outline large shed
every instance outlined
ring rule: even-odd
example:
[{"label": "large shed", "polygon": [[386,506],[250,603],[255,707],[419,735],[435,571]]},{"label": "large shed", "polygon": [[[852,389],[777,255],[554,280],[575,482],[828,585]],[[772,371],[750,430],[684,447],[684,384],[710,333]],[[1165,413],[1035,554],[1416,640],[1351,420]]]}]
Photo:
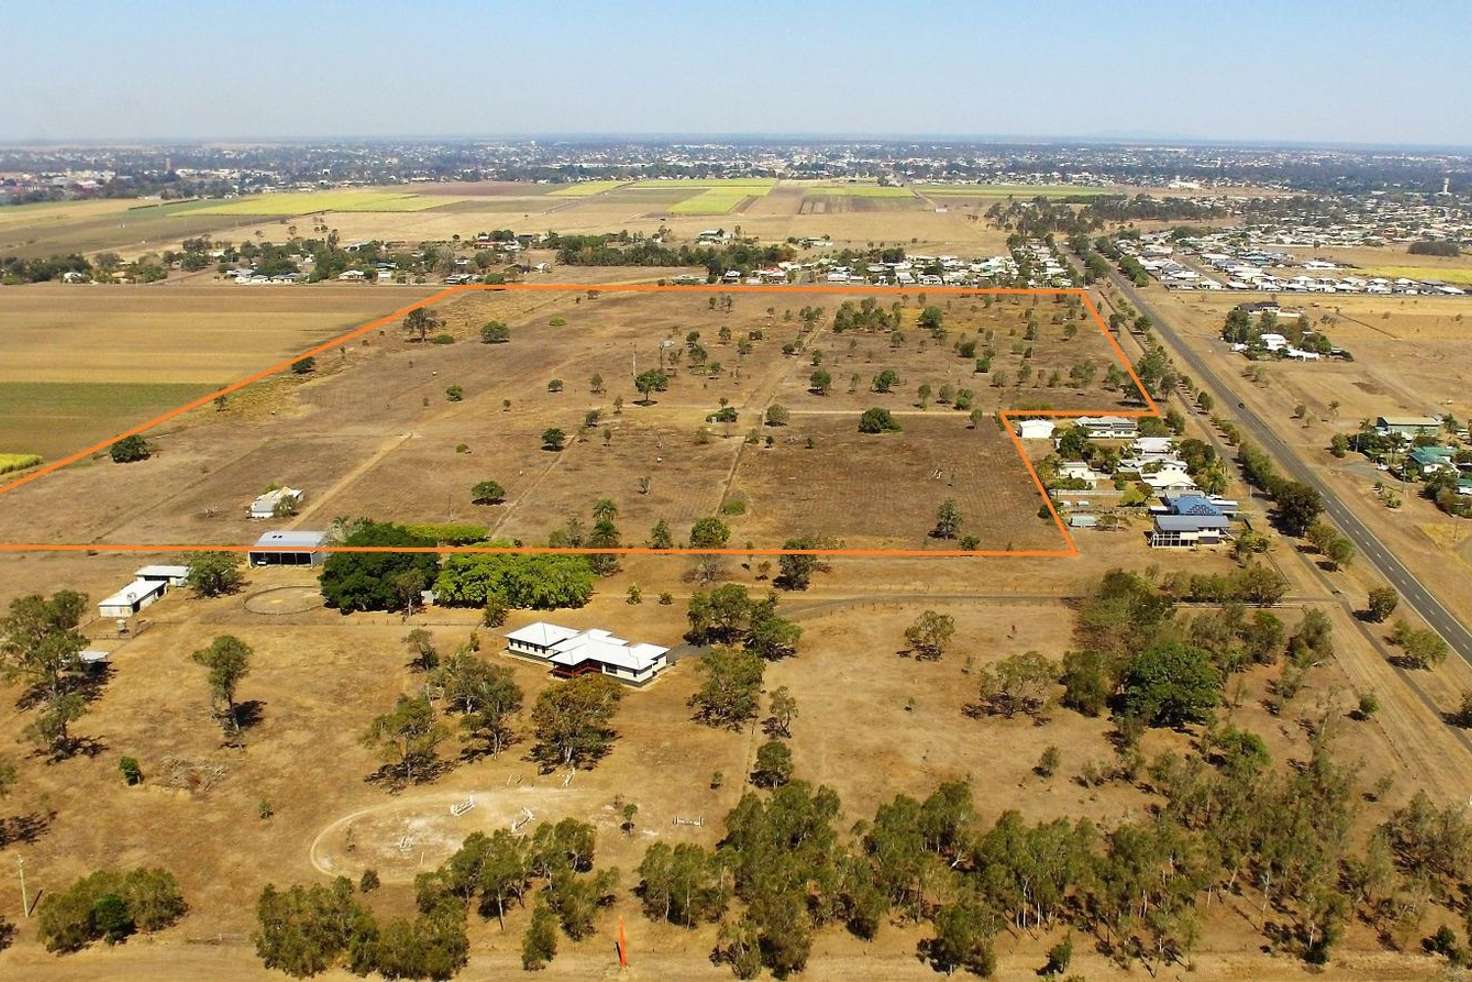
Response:
[{"label": "large shed", "polygon": [[249,561],[252,566],[288,565],[293,566],[314,566],[323,562],[327,554],[326,545],[328,536],[326,532],[314,531],[272,531],[262,535],[249,553]]}]

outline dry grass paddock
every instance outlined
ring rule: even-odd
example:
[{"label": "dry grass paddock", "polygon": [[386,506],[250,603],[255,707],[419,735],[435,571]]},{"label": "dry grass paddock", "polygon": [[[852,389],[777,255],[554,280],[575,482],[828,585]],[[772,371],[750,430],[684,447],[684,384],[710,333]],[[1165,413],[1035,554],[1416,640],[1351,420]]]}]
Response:
[{"label": "dry grass paddock", "polygon": [[[1056,547],[1057,529],[1037,519],[1038,495],[1011,446],[990,419],[972,429],[964,414],[937,405],[920,415],[900,393],[813,396],[802,390],[817,345],[846,340],[821,329],[804,341],[798,310],[820,304],[829,319],[844,295],[801,293],[737,294],[728,309],[716,293],[468,293],[447,301],[434,311],[454,344],[422,344],[389,325],[320,358],[316,374],[268,381],[165,425],[153,439],[159,452],[147,462],[120,466],[102,458],[57,472],[12,493],[0,524],[7,541],[243,543],[261,528],[244,517],[249,500],[277,482],[307,490],[305,511],[289,524],[310,529],[345,514],[404,521],[474,521],[532,545],[603,496],[619,504],[626,545],[642,544],[655,521],[668,521],[678,538],[735,492],[753,507],[736,525],[736,539],[775,548],[788,538],[818,533],[875,547],[922,546],[940,500],[955,496],[976,523],[983,548]],[[901,350],[876,335],[858,334],[858,352],[830,355],[838,371],[875,344],[909,376],[942,378],[973,365],[913,328]],[[991,323],[998,339],[1020,335],[1025,304],[964,299],[947,314],[953,333]],[[1065,342],[1044,306],[1034,362],[1108,354],[1107,344],[1088,320]],[[858,410],[869,405],[894,406],[907,430],[891,437],[864,437],[856,431]],[[977,388],[977,405],[987,410],[1061,390]],[[662,365],[672,374],[668,388],[645,402],[632,385],[633,373]],[[489,478],[507,489],[504,504],[471,505],[469,487]],[[481,344],[479,327],[493,318],[511,325],[510,343]],[[763,426],[766,410],[776,404],[794,410],[787,427]],[[565,450],[544,450],[542,432],[555,426],[568,436]],[[888,502],[872,493],[875,472],[896,492]],[[707,351],[705,369],[691,368],[689,350],[697,343]],[[733,424],[707,421],[724,406],[737,413]],[[849,499],[860,493],[875,510],[872,521]],[[919,314],[918,294],[905,305],[908,322]]]}]

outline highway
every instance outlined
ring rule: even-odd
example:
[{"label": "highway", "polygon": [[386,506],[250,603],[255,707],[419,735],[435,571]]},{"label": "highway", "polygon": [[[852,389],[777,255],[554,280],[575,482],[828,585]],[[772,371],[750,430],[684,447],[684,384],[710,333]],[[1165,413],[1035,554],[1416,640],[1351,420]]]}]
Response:
[{"label": "highway", "polygon": [[1246,433],[1266,451],[1279,461],[1290,478],[1315,488],[1323,498],[1326,513],[1355,545],[1360,556],[1373,565],[1384,579],[1400,593],[1403,604],[1412,608],[1465,660],[1472,664],[1472,632],[1401,563],[1394,555],[1294,450],[1278,437],[1273,427],[1248,407],[1199,354],[1188,345],[1167,319],[1124,278],[1111,271],[1112,282],[1136,308],[1150,318],[1155,328],[1184,362],[1198,383],[1211,390],[1225,414],[1234,414],[1240,418]]}]

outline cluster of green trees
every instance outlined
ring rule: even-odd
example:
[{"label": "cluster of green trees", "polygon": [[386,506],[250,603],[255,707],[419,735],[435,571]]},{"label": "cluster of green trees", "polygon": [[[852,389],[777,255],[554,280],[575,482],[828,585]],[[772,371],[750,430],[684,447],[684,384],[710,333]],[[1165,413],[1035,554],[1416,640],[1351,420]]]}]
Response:
[{"label": "cluster of green trees", "polygon": [[584,606],[592,595],[595,576],[594,565],[587,556],[502,554],[451,555],[442,565],[435,554],[391,551],[396,547],[430,547],[443,540],[444,529],[437,527],[414,528],[388,523],[360,520],[350,524],[341,539],[344,545],[383,548],[386,552],[335,552],[325,563],[319,580],[326,605],[347,613],[355,611],[413,609],[421,592],[433,586],[438,602],[448,605],[549,609]]},{"label": "cluster of green trees", "polygon": [[778,598],[774,592],[761,599],[753,599],[746,588],[739,584],[724,584],[707,591],[698,591],[692,595],[686,612],[690,627],[685,636],[691,644],[739,645],[748,652],[768,661],[795,655],[802,632],[801,627],[777,614]]},{"label": "cluster of green trees", "polygon": [[849,331],[861,331],[869,333],[886,333],[899,329],[902,322],[901,313],[904,307],[900,302],[894,302],[888,308],[882,307],[874,297],[866,297],[858,301],[846,300],[841,303],[835,312],[832,324],[833,333],[839,334]]},{"label": "cluster of green trees", "polygon": [[1303,483],[1286,479],[1279,474],[1271,458],[1253,444],[1243,441],[1238,445],[1238,461],[1247,482],[1273,499],[1276,505],[1276,521],[1285,533],[1300,537],[1305,536],[1321,515],[1324,507],[1322,497],[1317,490]]},{"label": "cluster of green trees", "polygon": [[9,284],[44,282],[59,279],[67,272],[77,272],[91,276],[93,268],[91,263],[80,254],[56,255],[45,258],[29,258],[10,256],[0,258],[0,283]]},{"label": "cluster of green trees", "polygon": [[184,916],[187,906],[173,874],[161,868],[137,868],[128,870],[101,870],[83,877],[62,890],[45,894],[37,908],[40,938],[49,952],[75,952],[98,940],[111,944],[119,943],[136,933],[151,933],[167,928]]},{"label": "cluster of green trees", "polygon": [[1267,350],[1261,339],[1263,334],[1274,333],[1283,335],[1293,347],[1328,355],[1335,347],[1323,330],[1314,330],[1308,314],[1304,313],[1295,318],[1280,321],[1275,311],[1265,309],[1254,319],[1248,305],[1240,305],[1228,313],[1221,334],[1222,338],[1229,343],[1246,345],[1255,354],[1265,354]]},{"label": "cluster of green trees", "polygon": [[[475,832],[439,867],[414,878],[416,915],[380,922],[359,899],[350,880],[339,876],[331,885],[293,886],[283,891],[269,884],[258,899],[254,946],[264,965],[300,979],[341,965],[359,976],[376,972],[386,978],[449,979],[465,966],[468,957],[467,918],[472,905],[481,918],[496,917],[504,929],[507,910],[530,903],[535,906],[521,944],[523,965],[528,971],[544,967],[556,954],[558,925],[570,939],[579,940],[593,933],[599,912],[612,900],[619,876],[617,868],[593,871],[597,831],[589,824],[566,818],[555,824],[541,823],[529,837],[498,829],[490,835]],[[377,880],[366,871],[360,889],[369,889]]]},{"label": "cluster of green trees", "polygon": [[762,244],[751,242],[735,242],[718,247],[682,245],[674,248],[648,238],[641,238],[622,233],[575,235],[549,233],[544,245],[557,251],[557,262],[562,265],[623,266],[704,266],[713,281],[732,269],[745,274],[757,268],[767,267],[795,258],[797,252],[787,244]]},{"label": "cluster of green trees", "polygon": [[1086,715],[1098,715],[1111,708],[1127,743],[1147,726],[1177,726],[1208,721],[1221,700],[1227,677],[1254,664],[1275,664],[1286,657],[1285,675],[1298,677],[1306,666],[1325,657],[1331,642],[1327,623],[1317,611],[1306,612],[1297,633],[1289,639],[1283,622],[1271,612],[1259,609],[1250,616],[1240,600],[1216,596],[1202,598],[1225,606],[1186,617],[1177,610],[1177,599],[1202,586],[1185,573],[1162,586],[1135,573],[1115,570],[1105,575],[1079,613],[1075,650],[1065,655],[1062,664],[1063,704]]},{"label": "cluster of green trees", "polygon": [[439,564],[435,554],[391,551],[397,547],[426,548],[435,544],[432,540],[414,534],[401,525],[363,519],[351,524],[341,540],[345,546],[388,549],[383,552],[335,552],[325,561],[319,582],[325,605],[346,614],[356,611],[383,610],[412,610],[425,590],[434,582]]}]

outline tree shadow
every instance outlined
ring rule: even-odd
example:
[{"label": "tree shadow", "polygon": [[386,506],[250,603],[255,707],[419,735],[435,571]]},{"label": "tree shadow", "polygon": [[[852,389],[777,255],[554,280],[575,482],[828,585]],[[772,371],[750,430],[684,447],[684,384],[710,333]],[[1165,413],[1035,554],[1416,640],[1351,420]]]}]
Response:
[{"label": "tree shadow", "polygon": [[[116,674],[116,670],[110,665],[103,664],[95,666],[90,666],[83,672],[68,676],[61,688],[62,695],[79,694],[85,702],[91,703],[101,696],[108,684]],[[28,711],[42,705],[47,701],[49,694],[45,686],[38,683],[25,688],[17,699],[15,705],[18,710]]]},{"label": "tree shadow", "polygon": [[46,812],[35,811],[0,819],[0,848],[17,843],[32,844],[48,831],[57,813],[54,809]]},{"label": "tree shadow", "polygon": [[366,776],[363,781],[383,788],[392,794],[397,794],[411,786],[430,783],[455,769],[455,765],[453,761],[436,758],[432,761],[422,762],[415,767],[412,779],[406,779],[399,765],[386,763]]},{"label": "tree shadow", "polygon": [[243,732],[259,724],[264,718],[265,701],[253,699],[237,703],[235,707],[234,720],[237,727]]}]

